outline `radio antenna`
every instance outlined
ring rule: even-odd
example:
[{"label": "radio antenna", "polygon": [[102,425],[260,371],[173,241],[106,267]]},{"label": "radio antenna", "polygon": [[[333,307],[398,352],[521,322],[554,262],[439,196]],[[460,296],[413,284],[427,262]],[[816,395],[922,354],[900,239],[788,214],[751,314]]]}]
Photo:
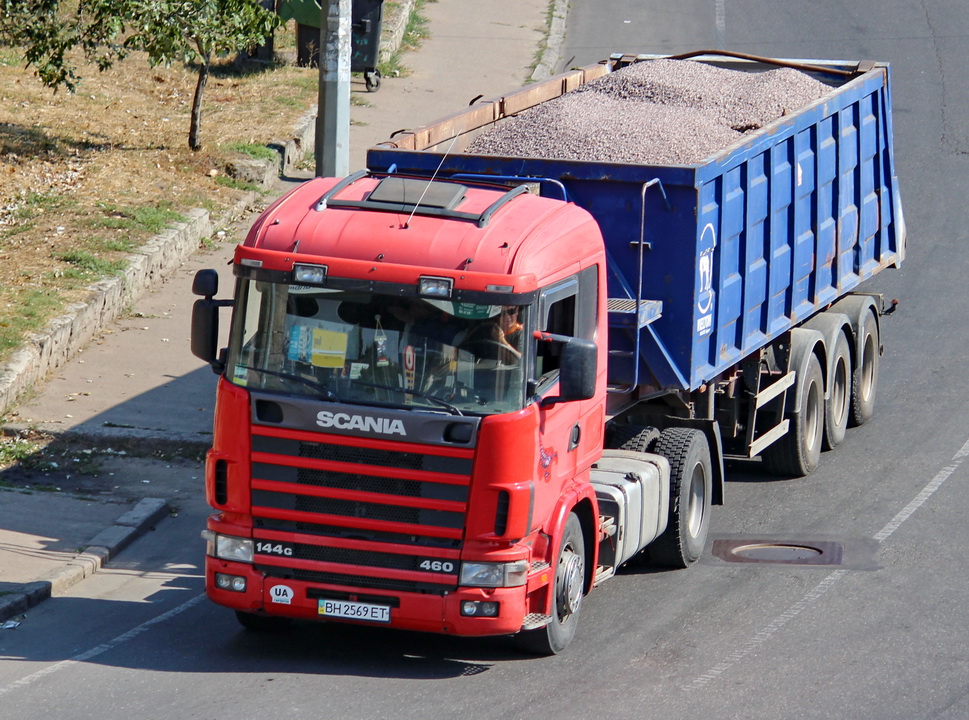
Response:
[{"label": "radio antenna", "polygon": [[445,151],[437,167],[426,185],[403,227],[403,229],[409,229],[410,222],[416,213],[432,183],[433,183],[458,137],[457,133],[452,139],[448,147]]}]

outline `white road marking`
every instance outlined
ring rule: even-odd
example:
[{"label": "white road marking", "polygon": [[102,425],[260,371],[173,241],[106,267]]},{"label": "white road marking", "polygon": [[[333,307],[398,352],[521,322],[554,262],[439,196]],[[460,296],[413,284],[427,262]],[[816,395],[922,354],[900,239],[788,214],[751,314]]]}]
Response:
[{"label": "white road marking", "polygon": [[[724,673],[766,642],[789,622],[821,597],[843,577],[849,573],[847,569],[838,569],[828,575],[816,586],[752,637],[741,644],[739,648],[704,673],[695,678],[682,689],[693,690],[705,687],[717,679]],[[880,543],[887,539],[929,499],[962,464],[969,455],[969,439],[953,457],[950,464],[938,472],[934,478],[893,518],[872,538]]]},{"label": "white road marking", "polygon": [[192,598],[180,605],[139,625],[125,633],[107,642],[87,650],[71,658],[61,661],[35,672],[4,687],[0,688],[0,696],[16,689],[30,685],[59,671],[79,663],[87,661],[107,651],[119,646],[140,635],[149,629],[178,615],[196,605],[205,597],[204,593]]},{"label": "white road marking", "polygon": [[716,26],[717,48],[721,50],[725,49],[726,20],[725,17],[725,0],[716,0]]}]

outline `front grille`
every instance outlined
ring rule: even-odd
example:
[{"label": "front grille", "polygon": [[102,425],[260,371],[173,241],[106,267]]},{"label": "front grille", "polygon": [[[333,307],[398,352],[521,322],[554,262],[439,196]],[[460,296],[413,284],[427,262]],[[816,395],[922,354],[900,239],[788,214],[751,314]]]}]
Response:
[{"label": "front grille", "polygon": [[256,565],[255,569],[270,577],[316,583],[349,587],[353,588],[357,587],[404,592],[443,595],[454,590],[454,584],[425,583],[383,578],[374,578],[370,576],[300,570],[286,570],[273,566],[264,566]]},{"label": "front grille", "polygon": [[338,563],[404,570],[419,570],[418,565],[419,558],[415,556],[372,552],[368,551],[303,544],[297,544],[294,548],[294,558],[323,562]]},{"label": "front grille", "polygon": [[[463,535],[474,450],[415,446],[399,450],[400,443],[328,436],[326,442],[272,436],[279,430],[256,427],[253,440],[252,507],[255,538],[284,542],[293,548],[292,555],[274,558],[274,565],[257,566],[268,575],[343,586],[439,594],[454,589],[455,577],[427,571],[428,550],[457,565]],[[347,573],[333,572],[333,565],[347,565]],[[374,543],[388,546],[387,553],[374,549]],[[399,571],[403,577],[385,577]],[[311,569],[314,563],[322,564],[318,570]],[[362,547],[351,547],[356,540]]]},{"label": "front grille", "polygon": [[427,547],[457,549],[461,547],[461,539],[448,539],[371,530],[362,531],[358,529],[321,524],[272,518],[255,518],[254,527],[258,530],[265,530],[323,536],[333,538],[350,538],[358,540]]}]

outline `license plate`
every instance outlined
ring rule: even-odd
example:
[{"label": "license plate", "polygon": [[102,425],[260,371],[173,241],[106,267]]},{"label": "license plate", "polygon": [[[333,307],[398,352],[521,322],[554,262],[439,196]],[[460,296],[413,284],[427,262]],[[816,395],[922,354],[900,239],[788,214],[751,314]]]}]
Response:
[{"label": "license plate", "polygon": [[319,616],[385,623],[390,622],[390,607],[381,605],[353,601],[322,599],[318,600],[318,612]]}]

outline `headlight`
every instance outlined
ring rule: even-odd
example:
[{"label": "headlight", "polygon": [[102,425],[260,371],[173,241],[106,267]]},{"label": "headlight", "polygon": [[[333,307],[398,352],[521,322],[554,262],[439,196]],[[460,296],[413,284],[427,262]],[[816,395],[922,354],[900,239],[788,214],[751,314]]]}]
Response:
[{"label": "headlight", "polygon": [[[221,559],[239,562],[249,563],[253,563],[253,541],[250,539],[215,534],[214,553],[214,557]],[[208,543],[208,547],[211,547],[211,543]]]},{"label": "headlight", "polygon": [[525,585],[527,577],[528,565],[527,561],[522,560],[508,563],[466,562],[462,564],[459,583],[466,586],[483,587],[515,587]]}]

